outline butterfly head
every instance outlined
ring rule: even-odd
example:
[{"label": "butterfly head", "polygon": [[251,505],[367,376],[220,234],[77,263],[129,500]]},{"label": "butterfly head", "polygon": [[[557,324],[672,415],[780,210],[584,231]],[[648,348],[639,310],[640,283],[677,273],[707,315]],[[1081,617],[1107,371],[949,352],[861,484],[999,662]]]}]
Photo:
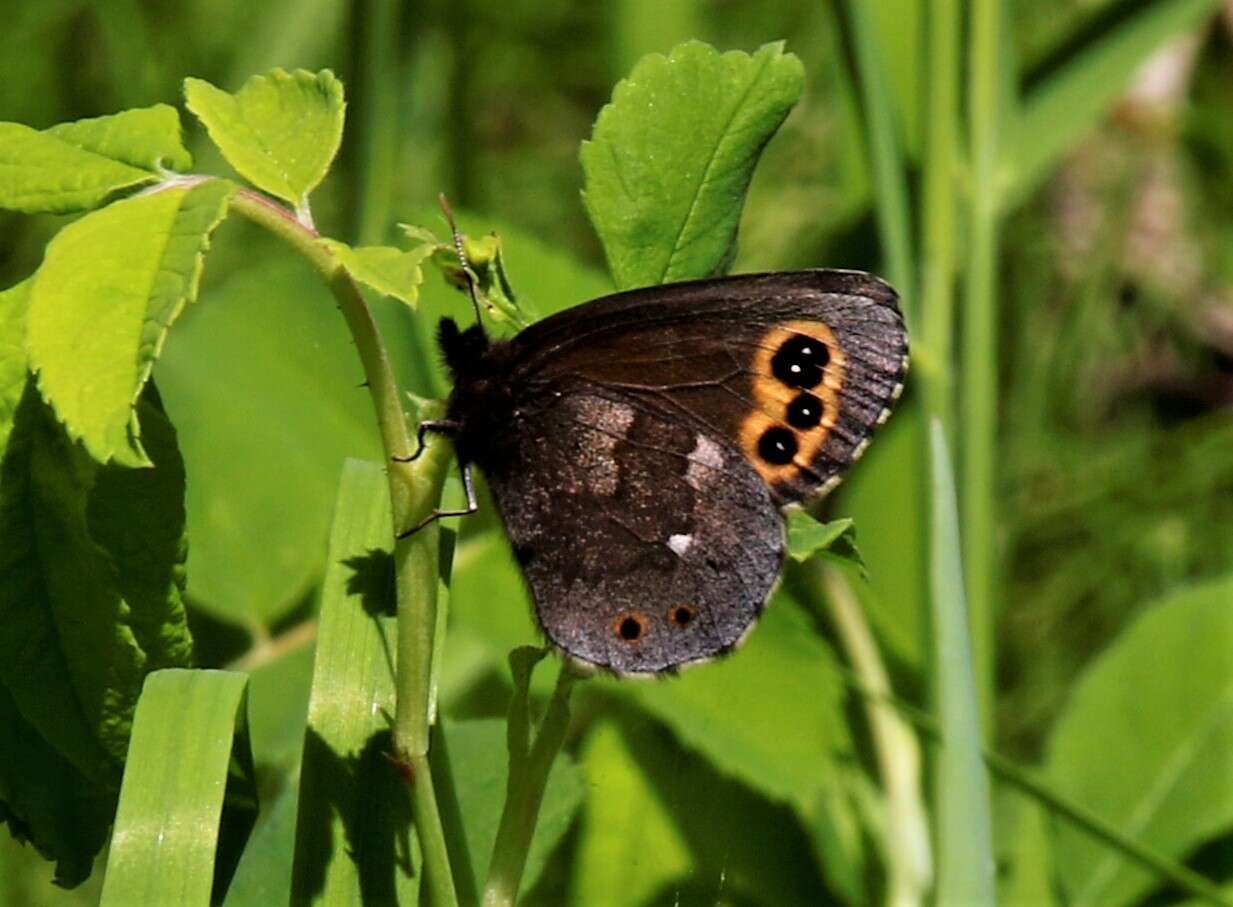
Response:
[{"label": "butterfly head", "polygon": [[478,323],[464,330],[451,318],[443,318],[438,325],[438,343],[442,351],[447,366],[456,382],[464,377],[473,375],[480,370],[490,346],[488,338],[481,325]]}]

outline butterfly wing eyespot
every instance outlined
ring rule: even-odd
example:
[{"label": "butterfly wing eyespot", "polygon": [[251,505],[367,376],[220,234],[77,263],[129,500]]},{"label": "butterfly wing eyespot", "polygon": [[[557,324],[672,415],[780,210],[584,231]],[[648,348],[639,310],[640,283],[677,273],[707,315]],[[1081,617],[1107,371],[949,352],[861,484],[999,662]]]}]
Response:
[{"label": "butterfly wing eyespot", "polygon": [[[739,644],[761,611],[782,567],[785,539],[780,507],[828,492],[861,452],[899,394],[906,368],[907,342],[893,290],[871,275],[833,270],[739,276],[655,287],[608,296],[549,317],[484,353],[484,370],[458,376],[449,415],[471,427],[473,461],[484,471],[534,598],[537,620],[551,643],[572,657],[623,674],[660,673],[722,654]],[[480,376],[501,386],[504,398],[478,389]],[[517,418],[492,417],[506,402]]]},{"label": "butterfly wing eyespot", "polygon": [[648,623],[646,616],[638,612],[628,612],[618,616],[613,625],[616,636],[624,643],[631,644],[640,642],[647,633]]}]

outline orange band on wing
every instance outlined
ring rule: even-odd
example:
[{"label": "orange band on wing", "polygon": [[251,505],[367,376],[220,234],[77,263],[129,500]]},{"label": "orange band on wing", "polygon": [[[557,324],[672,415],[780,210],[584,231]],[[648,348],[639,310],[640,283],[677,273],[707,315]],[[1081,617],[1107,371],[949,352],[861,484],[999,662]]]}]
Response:
[{"label": "orange band on wing", "polygon": [[[752,387],[756,408],[741,422],[739,440],[742,450],[765,480],[772,485],[792,478],[812,468],[838,418],[840,406],[839,394],[843,384],[846,358],[831,329],[825,322],[801,320],[777,325],[760,338],[751,368],[753,372]],[[812,427],[807,425],[813,418],[797,416],[795,426],[789,416],[789,408],[795,402],[808,413],[812,405],[809,395],[821,404],[820,416]],[[811,340],[822,345],[826,354],[821,365],[811,365],[821,353],[807,343]],[[821,369],[817,382],[812,383],[813,369]],[[802,350],[795,358],[792,354],[794,348]]]}]

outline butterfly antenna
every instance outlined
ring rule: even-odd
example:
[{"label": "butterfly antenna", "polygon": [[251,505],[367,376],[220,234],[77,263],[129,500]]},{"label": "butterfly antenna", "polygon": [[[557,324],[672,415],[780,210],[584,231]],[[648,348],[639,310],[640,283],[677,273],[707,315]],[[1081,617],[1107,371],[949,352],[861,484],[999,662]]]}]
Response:
[{"label": "butterfly antenna", "polygon": [[455,219],[447,198],[444,193],[440,193],[438,198],[439,204],[450,228],[455,250],[467,282],[468,291],[474,309],[477,325],[484,331],[481,313],[481,308],[475,283],[475,276],[470,267],[463,245],[462,236],[457,227]]}]

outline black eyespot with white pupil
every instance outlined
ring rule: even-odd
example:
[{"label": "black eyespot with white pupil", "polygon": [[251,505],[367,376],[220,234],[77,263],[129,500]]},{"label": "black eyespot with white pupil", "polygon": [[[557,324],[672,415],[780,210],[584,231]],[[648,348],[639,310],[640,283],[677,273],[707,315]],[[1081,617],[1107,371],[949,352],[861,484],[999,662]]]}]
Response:
[{"label": "black eyespot with white pupil", "polygon": [[785,341],[771,359],[772,374],[787,386],[809,389],[815,387],[821,382],[824,370],[831,357],[825,343],[812,337],[798,334]]},{"label": "black eyespot with white pupil", "polygon": [[783,465],[791,462],[799,448],[794,434],[789,430],[779,426],[768,428],[758,441],[758,452],[763,460],[773,465]]},{"label": "black eyespot with white pupil", "polygon": [[798,429],[810,429],[816,427],[821,421],[823,409],[822,401],[811,393],[803,392],[789,403],[787,409],[787,420],[790,425]]}]

